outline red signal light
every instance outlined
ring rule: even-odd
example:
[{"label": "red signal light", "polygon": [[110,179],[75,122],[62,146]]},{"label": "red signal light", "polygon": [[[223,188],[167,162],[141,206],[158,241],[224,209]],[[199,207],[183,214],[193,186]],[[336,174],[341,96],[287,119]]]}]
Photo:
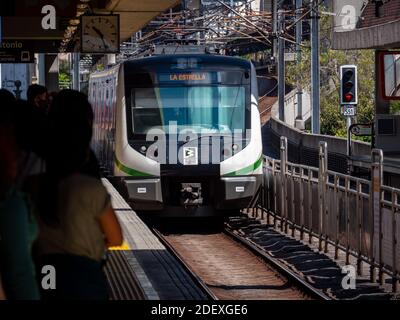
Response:
[{"label": "red signal light", "polygon": [[353,95],[352,93],[348,93],[344,95],[344,101],[346,102],[350,102],[352,101],[354,96]]}]

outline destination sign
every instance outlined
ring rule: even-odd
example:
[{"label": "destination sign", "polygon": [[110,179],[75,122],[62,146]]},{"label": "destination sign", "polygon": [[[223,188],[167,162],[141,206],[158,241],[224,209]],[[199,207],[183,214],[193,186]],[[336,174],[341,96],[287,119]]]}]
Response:
[{"label": "destination sign", "polygon": [[208,84],[231,85],[245,85],[250,84],[250,78],[248,73],[246,77],[246,72],[242,71],[208,71],[185,70],[185,72],[168,72],[166,69],[165,72],[155,73],[153,77],[154,77],[157,83],[169,85],[172,84],[183,85],[187,84],[194,85],[199,84],[203,85]]},{"label": "destination sign", "polygon": [[204,81],[209,80],[209,74],[207,73],[180,73],[176,74],[170,74],[169,80],[172,81]]},{"label": "destination sign", "polygon": [[217,79],[217,73],[205,72],[187,72],[183,73],[162,73],[158,74],[158,81],[161,83],[181,82],[200,83],[211,83],[216,81]]}]

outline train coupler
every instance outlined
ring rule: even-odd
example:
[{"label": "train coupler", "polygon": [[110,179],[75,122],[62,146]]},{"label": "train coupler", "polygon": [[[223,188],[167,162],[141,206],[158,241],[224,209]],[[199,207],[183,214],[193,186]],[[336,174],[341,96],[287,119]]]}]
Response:
[{"label": "train coupler", "polygon": [[185,207],[192,206],[199,206],[203,204],[203,200],[201,190],[201,184],[199,183],[182,183],[180,203]]}]

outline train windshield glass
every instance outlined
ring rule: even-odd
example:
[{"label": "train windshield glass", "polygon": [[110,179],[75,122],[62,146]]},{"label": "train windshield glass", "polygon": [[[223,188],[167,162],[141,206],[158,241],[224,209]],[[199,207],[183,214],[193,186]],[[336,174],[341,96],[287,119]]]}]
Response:
[{"label": "train windshield glass", "polygon": [[131,90],[132,124],[134,134],[145,134],[152,129],[162,129],[165,133],[169,133],[169,129],[172,125],[179,130],[188,129],[196,133],[202,134],[223,133],[230,133],[239,129],[245,131],[245,106],[246,86],[204,85],[206,86],[173,86],[142,88],[135,88]]}]

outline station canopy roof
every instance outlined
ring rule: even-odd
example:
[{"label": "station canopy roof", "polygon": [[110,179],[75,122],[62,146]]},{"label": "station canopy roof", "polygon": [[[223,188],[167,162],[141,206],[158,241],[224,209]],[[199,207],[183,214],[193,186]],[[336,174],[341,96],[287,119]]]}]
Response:
[{"label": "station canopy roof", "polygon": [[[32,52],[54,53],[58,51],[61,46],[71,50],[72,48],[67,46],[75,44],[71,40],[79,27],[80,21],[79,17],[83,14],[109,14],[111,13],[120,15],[120,41],[122,42],[128,39],[136,32],[140,30],[161,13],[162,13],[180,3],[180,0],[1,0],[0,13],[2,20],[0,33],[2,33],[2,40],[11,46],[17,41],[20,45],[19,50],[28,50]],[[43,28],[43,18],[47,21],[44,15],[47,14],[50,6],[54,8],[57,18],[56,28]]]},{"label": "station canopy roof", "polygon": [[141,29],[158,15],[168,9],[174,6],[180,2],[180,0],[110,0],[104,1],[105,5],[94,8],[94,11],[99,13],[104,12],[112,12],[120,15],[120,37],[121,41],[127,40],[133,34]]}]

